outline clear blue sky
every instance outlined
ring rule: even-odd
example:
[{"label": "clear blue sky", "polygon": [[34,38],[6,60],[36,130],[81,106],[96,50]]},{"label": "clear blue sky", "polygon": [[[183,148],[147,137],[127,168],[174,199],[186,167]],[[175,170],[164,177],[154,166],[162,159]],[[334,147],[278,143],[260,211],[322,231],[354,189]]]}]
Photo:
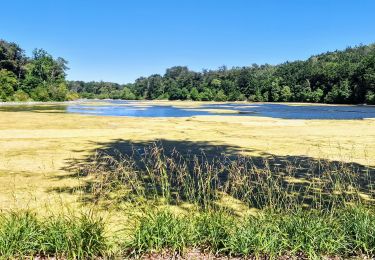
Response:
[{"label": "clear blue sky", "polygon": [[53,55],[63,57],[69,61],[68,79],[115,81],[119,83],[130,82],[140,76],[146,76],[156,73],[163,74],[166,68],[175,65],[187,65],[190,69],[199,70],[203,68],[214,69],[224,64],[229,67],[249,65],[253,63],[265,63],[276,64],[288,60],[305,59],[311,55],[355,45],[375,42],[375,0],[276,0],[272,1],[230,0],[78,0],[15,0],[13,1],[1,1],[0,30],[0,38],[17,43],[29,54],[36,47],[45,49]]}]

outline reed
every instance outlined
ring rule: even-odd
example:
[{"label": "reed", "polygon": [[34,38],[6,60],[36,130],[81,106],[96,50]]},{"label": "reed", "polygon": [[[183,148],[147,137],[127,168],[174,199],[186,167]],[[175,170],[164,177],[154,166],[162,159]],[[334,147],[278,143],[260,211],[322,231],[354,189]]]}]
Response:
[{"label": "reed", "polygon": [[241,201],[251,208],[280,210],[306,208],[322,210],[343,206],[349,203],[353,204],[370,203],[374,198],[373,182],[371,177],[373,173],[370,168],[358,168],[353,164],[307,159],[298,162],[288,161],[279,162],[272,158],[254,161],[252,157],[244,156],[229,157],[225,155],[208,159],[205,154],[183,156],[174,150],[166,155],[162,146],[155,144],[140,151],[135,149],[131,155],[125,155],[111,156],[103,154],[97,154],[90,164],[85,166],[80,170],[81,174],[88,175],[94,178],[94,183],[91,190],[97,199],[102,198],[117,189],[126,190],[123,200],[130,201],[140,197],[150,200],[162,200],[168,203],[178,204],[184,202],[192,203],[206,210],[213,207],[218,199],[225,194]]}]

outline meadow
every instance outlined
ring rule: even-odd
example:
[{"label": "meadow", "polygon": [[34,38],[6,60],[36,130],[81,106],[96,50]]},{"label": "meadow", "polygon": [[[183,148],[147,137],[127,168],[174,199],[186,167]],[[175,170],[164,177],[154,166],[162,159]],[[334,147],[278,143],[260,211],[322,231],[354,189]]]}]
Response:
[{"label": "meadow", "polygon": [[[58,256],[63,258],[122,257],[181,257],[189,259],[206,257],[275,258],[288,256],[293,258],[348,257],[373,257],[375,248],[374,186],[375,120],[300,120],[254,117],[220,116],[201,116],[185,118],[141,118],[93,116],[61,113],[51,105],[43,105],[43,109],[27,111],[0,111],[0,215],[0,254],[3,258],[33,256]],[[184,107],[195,107],[197,102],[164,102]]]}]

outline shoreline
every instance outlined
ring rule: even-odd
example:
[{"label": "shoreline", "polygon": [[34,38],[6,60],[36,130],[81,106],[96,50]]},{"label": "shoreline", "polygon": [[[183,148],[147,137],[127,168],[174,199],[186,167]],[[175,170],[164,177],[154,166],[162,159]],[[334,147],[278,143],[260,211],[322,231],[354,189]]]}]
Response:
[{"label": "shoreline", "polygon": [[361,104],[337,104],[319,103],[297,102],[263,102],[241,101],[204,101],[182,100],[134,100],[112,99],[77,99],[79,100],[67,101],[28,101],[24,102],[22,101],[0,102],[0,106],[19,106],[26,105],[24,106],[37,105],[55,105],[76,104],[92,102],[107,102],[118,101],[146,103],[161,103],[177,104],[273,104],[293,106],[346,106],[369,107],[375,107],[375,105]]}]

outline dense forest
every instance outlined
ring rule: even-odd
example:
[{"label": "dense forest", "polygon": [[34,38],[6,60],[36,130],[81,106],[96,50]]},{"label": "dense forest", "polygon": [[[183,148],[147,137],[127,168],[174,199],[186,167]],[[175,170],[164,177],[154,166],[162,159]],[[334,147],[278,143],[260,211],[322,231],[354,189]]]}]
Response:
[{"label": "dense forest", "polygon": [[216,70],[204,70],[200,72],[194,72],[183,66],[178,66],[167,69],[164,75],[155,74],[148,77],[141,77],[131,84],[121,85],[104,82],[89,82],[75,81],[69,82],[69,88],[79,93],[82,97],[91,98],[134,99],[157,99],[184,100],[188,99],[195,100],[235,101],[236,100],[284,102],[290,101],[297,102],[353,103],[364,103],[375,104],[375,44],[365,46],[360,46],[340,51],[328,52],[323,54],[312,56],[307,60],[303,61],[286,62],[275,66],[254,64],[248,67],[236,67],[229,69],[224,66]]},{"label": "dense forest", "polygon": [[67,62],[61,58],[55,59],[45,51],[40,49],[34,50],[32,57],[26,57],[23,50],[16,44],[0,40],[0,100],[4,101],[17,100],[15,101],[34,100],[46,101],[51,100],[70,100],[79,98],[143,99],[198,100],[232,101],[241,100],[269,102],[289,102],[361,103],[375,104],[375,44],[364,46],[350,47],[342,51],[327,52],[319,55],[315,55],[304,61],[287,62],[277,65],[260,65],[254,64],[247,67],[238,67],[228,68],[223,66],[215,70],[203,70],[199,72],[192,71],[184,66],[178,66],[167,69],[164,75],[155,74],[148,77],[140,77],[133,83],[123,85],[109,82],[98,82],[66,81]]},{"label": "dense forest", "polygon": [[32,54],[32,57],[27,57],[24,51],[16,44],[0,40],[0,101],[27,101],[31,100],[40,101],[60,101],[76,99],[79,97],[78,93],[69,92],[66,80],[67,61],[62,58],[55,59],[43,49],[35,49]]}]

